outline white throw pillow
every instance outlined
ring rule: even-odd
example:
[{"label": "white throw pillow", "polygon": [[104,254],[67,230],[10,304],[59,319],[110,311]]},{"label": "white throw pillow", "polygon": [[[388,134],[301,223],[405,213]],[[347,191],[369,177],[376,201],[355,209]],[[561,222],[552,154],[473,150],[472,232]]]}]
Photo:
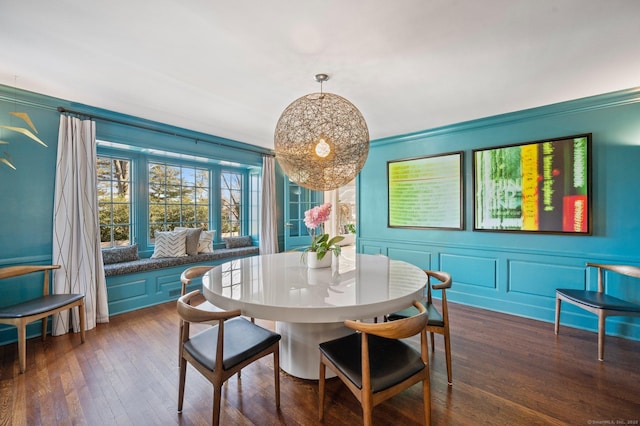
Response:
[{"label": "white throw pillow", "polygon": [[182,231],[162,232],[155,231],[155,243],[154,252],[151,258],[176,257],[181,257],[186,256],[186,242],[187,230]]},{"label": "white throw pillow", "polygon": [[214,241],[216,230],[208,231],[203,230],[200,235],[198,245],[198,253],[211,253],[214,251],[213,246],[213,239]]}]

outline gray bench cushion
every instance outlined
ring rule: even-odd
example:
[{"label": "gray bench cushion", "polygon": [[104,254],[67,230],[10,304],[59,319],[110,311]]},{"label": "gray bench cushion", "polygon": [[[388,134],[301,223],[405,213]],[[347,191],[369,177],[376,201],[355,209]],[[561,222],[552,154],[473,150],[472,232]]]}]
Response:
[{"label": "gray bench cushion", "polygon": [[21,318],[39,314],[65,306],[83,298],[85,294],[57,294],[55,295],[48,295],[44,296],[14,305],[0,308],[0,318]]},{"label": "gray bench cushion", "polygon": [[606,294],[595,291],[589,291],[573,289],[556,289],[557,293],[561,294],[570,299],[594,308],[619,311],[632,312],[640,312],[640,305],[635,304]]}]

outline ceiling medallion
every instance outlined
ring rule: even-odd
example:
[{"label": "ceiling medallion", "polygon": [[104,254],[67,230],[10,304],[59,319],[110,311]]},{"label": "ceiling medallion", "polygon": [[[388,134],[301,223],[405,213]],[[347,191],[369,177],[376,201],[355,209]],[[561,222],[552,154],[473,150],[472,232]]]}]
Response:
[{"label": "ceiling medallion", "polygon": [[319,74],[314,77],[321,85],[321,91],[303,96],[289,105],[281,115],[276,126],[274,140],[276,159],[289,179],[301,186],[313,190],[327,191],[341,187],[353,180],[365,164],[369,149],[369,135],[366,123],[361,113],[354,105],[344,98],[334,94],[322,92],[322,83],[330,78],[325,74]]}]

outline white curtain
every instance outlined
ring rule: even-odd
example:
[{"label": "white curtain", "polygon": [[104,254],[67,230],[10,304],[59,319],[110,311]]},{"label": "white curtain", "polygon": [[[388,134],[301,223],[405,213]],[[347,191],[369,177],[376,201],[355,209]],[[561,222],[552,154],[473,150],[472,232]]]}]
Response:
[{"label": "white curtain", "polygon": [[271,156],[263,156],[262,179],[262,191],[260,233],[260,254],[272,254],[278,252],[277,219],[277,206],[276,191],[275,168],[275,158]]},{"label": "white curtain", "polygon": [[[62,267],[54,272],[53,293],[85,293],[85,308],[86,330],[94,328],[96,323],[109,322],[105,275],[101,253],[97,195],[95,122],[61,115],[60,120],[55,183],[53,244],[53,264],[58,264]],[[79,331],[79,316],[75,309],[71,314],[67,311],[54,316],[52,335],[62,335],[69,331],[69,323],[71,319],[74,333]]]}]

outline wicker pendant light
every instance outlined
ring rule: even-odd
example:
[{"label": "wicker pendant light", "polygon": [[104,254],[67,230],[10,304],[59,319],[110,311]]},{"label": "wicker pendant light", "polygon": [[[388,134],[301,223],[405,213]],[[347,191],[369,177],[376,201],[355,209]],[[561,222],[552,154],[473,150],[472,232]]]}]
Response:
[{"label": "wicker pendant light", "polygon": [[369,149],[369,135],[367,125],[360,111],[349,101],[337,95],[322,92],[322,83],[328,80],[327,74],[317,74],[315,80],[321,83],[321,91],[304,96],[296,100],[285,109],[278,121],[275,132],[275,146],[276,158],[283,170],[290,180],[305,188],[325,191],[338,188],[352,181],[365,164]]}]

